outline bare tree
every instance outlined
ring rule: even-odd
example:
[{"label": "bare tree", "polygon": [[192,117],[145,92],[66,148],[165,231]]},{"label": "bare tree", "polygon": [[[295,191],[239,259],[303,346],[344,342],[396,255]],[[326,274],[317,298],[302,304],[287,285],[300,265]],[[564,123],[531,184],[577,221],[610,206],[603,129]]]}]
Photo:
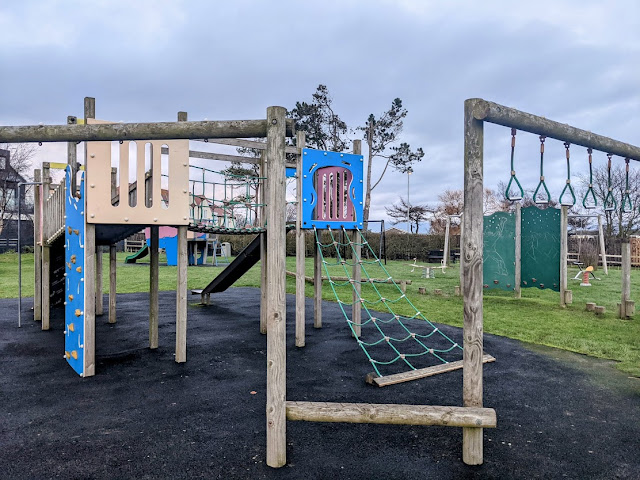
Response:
[{"label": "bare tree", "polygon": [[431,212],[426,205],[409,205],[401,196],[399,203],[394,204],[390,207],[385,207],[386,213],[392,218],[396,220],[392,223],[395,225],[402,222],[410,221],[410,228],[412,233],[419,233],[420,224],[424,223],[428,218]]},{"label": "bare tree", "polygon": [[31,166],[30,160],[34,154],[35,150],[34,146],[30,144],[0,144],[0,233],[2,233],[6,222],[17,218],[18,213],[17,208],[17,202],[19,191],[18,184],[23,179],[28,180],[27,173]]}]

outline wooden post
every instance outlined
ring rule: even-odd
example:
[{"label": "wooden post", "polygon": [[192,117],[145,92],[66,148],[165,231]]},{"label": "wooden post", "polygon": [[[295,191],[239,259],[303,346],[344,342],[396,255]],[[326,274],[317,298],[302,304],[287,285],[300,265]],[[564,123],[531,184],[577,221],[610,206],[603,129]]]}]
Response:
[{"label": "wooden post", "polygon": [[451,217],[447,214],[445,229],[444,240],[443,259],[442,264],[444,267],[448,266],[450,251],[450,245],[449,238],[451,221]]},{"label": "wooden post", "polygon": [[305,232],[302,228],[302,212],[303,208],[302,189],[302,178],[303,174],[302,169],[302,149],[305,148],[306,141],[305,132],[297,132],[296,144],[300,151],[297,159],[296,168],[296,253],[296,309],[295,332],[295,346],[300,347],[305,347],[305,322],[306,318],[305,303],[305,256],[306,251]]},{"label": "wooden post", "polygon": [[599,240],[600,246],[600,252],[604,274],[608,276],[608,268],[606,252],[605,238],[604,237],[602,220],[601,215],[597,215],[598,223]]},{"label": "wooden post", "polygon": [[103,301],[103,261],[102,257],[103,251],[101,246],[96,246],[96,309],[96,315],[103,315],[103,308],[104,310]]},{"label": "wooden post", "polygon": [[[323,267],[322,262],[322,255],[321,250],[315,238],[314,239],[314,328],[322,328],[322,271]],[[321,238],[321,231],[317,231],[318,238]]]},{"label": "wooden post", "polygon": [[516,202],[515,219],[515,278],[514,282],[515,284],[514,288],[515,298],[521,298],[521,250],[521,227],[522,223],[521,202]]},{"label": "wooden post", "polygon": [[85,256],[85,269],[84,276],[85,300],[84,323],[84,377],[95,375],[95,303],[96,296],[95,271],[95,257],[96,253],[95,236],[95,224],[85,223],[85,242],[84,246]]},{"label": "wooden post", "polygon": [[[464,232],[464,256],[461,257],[463,274],[464,327],[463,332],[464,341],[463,360],[463,402],[465,407],[483,407],[483,228],[483,123],[473,118],[473,109],[476,99],[465,100],[464,137],[464,214],[463,218]],[[470,465],[478,465],[483,463],[483,428],[463,427],[463,462]]]},{"label": "wooden post", "polygon": [[[42,222],[42,206],[45,200],[42,194],[43,190],[41,185],[34,185],[34,276],[34,321],[42,321]],[[34,182],[41,182],[41,169],[34,169]]]},{"label": "wooden post", "polygon": [[186,362],[186,354],[187,338],[186,340],[187,328],[187,264],[188,260],[187,255],[187,226],[178,226],[177,248],[178,252],[177,265],[177,281],[176,304],[176,339],[175,362],[182,363]]},{"label": "wooden post", "polygon": [[150,226],[150,283],[149,338],[149,348],[154,349],[158,348],[159,296],[158,292],[159,288],[159,226]]},{"label": "wooden post", "polygon": [[116,296],[117,292],[116,271],[117,260],[116,253],[116,245],[110,245],[109,250],[109,314],[108,323],[112,324],[116,322]]},{"label": "wooden post", "polygon": [[42,246],[42,271],[41,275],[42,297],[42,302],[41,306],[42,310],[41,319],[42,322],[41,327],[42,330],[49,330],[50,322],[50,294],[51,276],[50,247],[48,244]]},{"label": "wooden post", "polygon": [[568,243],[567,239],[568,231],[568,206],[561,206],[560,236],[560,305],[565,308],[567,303],[566,300],[567,280],[567,253]]},{"label": "wooden post", "polygon": [[286,240],[285,221],[286,199],[285,158],[285,117],[286,109],[282,107],[268,107],[267,112],[267,176],[269,180],[269,188],[267,194],[267,241],[269,249],[267,264],[267,278],[269,286],[269,294],[267,298],[267,382],[266,390],[267,446],[266,464],[272,467],[282,467],[286,462],[286,297]]},{"label": "wooden post", "polygon": [[464,253],[464,213],[460,217],[460,244],[459,249],[460,249],[459,272],[459,290],[460,290],[459,294],[463,296],[464,284],[464,271],[463,267]]},{"label": "wooden post", "polygon": [[[267,273],[268,252],[267,245],[267,232],[261,234],[260,254],[261,262],[261,290],[260,321],[259,328],[261,334],[267,334],[267,320],[266,322],[267,310],[268,284]],[[262,190],[260,203],[265,204],[268,196],[269,182],[267,175],[265,152],[262,152],[260,159],[260,177],[265,178]],[[263,227],[266,222],[266,218],[267,206],[260,207],[261,215],[261,223]]]},{"label": "wooden post", "polygon": [[[353,275],[354,286],[352,308],[352,319],[355,335],[360,338],[361,334],[361,321],[362,305],[360,301],[361,295],[361,284],[362,266],[361,262],[362,256],[362,239],[359,230],[357,229],[353,231]],[[353,140],[353,153],[356,155],[361,155],[361,140]],[[379,241],[383,241],[381,237]]]},{"label": "wooden post", "polygon": [[621,268],[622,284],[621,301],[619,309],[619,318],[624,319],[629,318],[632,313],[629,308],[631,281],[630,277],[631,271],[631,254],[629,238],[623,238],[621,245]]}]

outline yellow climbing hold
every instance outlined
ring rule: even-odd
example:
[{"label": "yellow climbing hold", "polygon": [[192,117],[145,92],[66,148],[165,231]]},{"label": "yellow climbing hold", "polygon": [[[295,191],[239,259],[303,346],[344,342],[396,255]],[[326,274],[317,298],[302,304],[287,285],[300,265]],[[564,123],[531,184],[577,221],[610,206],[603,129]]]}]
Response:
[{"label": "yellow climbing hold", "polygon": [[78,317],[80,317],[82,315],[82,311],[80,309],[76,309],[75,311],[75,315]]},{"label": "yellow climbing hold", "polygon": [[71,353],[71,356],[76,360],[78,359],[78,355],[77,351],[73,350]]},{"label": "yellow climbing hold", "polygon": [[72,332],[74,332],[75,328],[74,323],[70,323],[68,326],[68,330]]},{"label": "yellow climbing hold", "polygon": [[73,229],[73,233],[77,235],[79,235],[79,230],[77,229]]},{"label": "yellow climbing hold", "polygon": [[69,225],[68,230],[68,234],[71,235],[73,231],[71,227]]},{"label": "yellow climbing hold", "polygon": [[69,301],[73,301],[73,297],[74,298],[72,294],[68,295],[68,297]]},{"label": "yellow climbing hold", "polygon": [[66,351],[65,352],[65,356],[68,360],[71,356],[70,352]]},{"label": "yellow climbing hold", "polygon": [[79,265],[76,269],[77,272],[80,273],[82,272],[82,267],[80,266]]},{"label": "yellow climbing hold", "polygon": [[70,259],[71,261],[71,263],[75,264],[76,262],[76,256],[77,255],[73,254]]}]

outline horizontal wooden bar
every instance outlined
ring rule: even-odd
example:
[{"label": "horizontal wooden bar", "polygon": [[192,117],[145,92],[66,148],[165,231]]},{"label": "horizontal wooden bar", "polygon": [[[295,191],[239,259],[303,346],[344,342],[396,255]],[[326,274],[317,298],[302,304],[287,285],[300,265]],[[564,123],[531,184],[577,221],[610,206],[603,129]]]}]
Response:
[{"label": "horizontal wooden bar", "polygon": [[[77,124],[63,125],[13,126],[0,126],[0,143],[57,142],[101,141],[134,140],[161,140],[184,139],[219,138],[239,137],[237,138],[266,137],[267,119],[261,120],[212,121],[140,123],[125,123],[78,125]],[[286,136],[294,135],[293,120],[286,119]]]},{"label": "horizontal wooden bar", "polygon": [[[197,141],[208,142],[217,144],[221,144],[247,148],[252,148],[258,150],[266,150],[266,143],[253,140],[249,140],[237,138],[208,138],[207,140],[201,139],[194,139]],[[300,150],[298,147],[290,146],[285,146],[285,153],[300,154]]]},{"label": "horizontal wooden bar", "polygon": [[577,145],[635,160],[640,162],[640,148],[635,146],[565,124],[481,99],[471,99],[475,101],[472,112],[475,119],[521,130]]},{"label": "horizontal wooden bar", "polygon": [[[341,282],[347,282],[353,278],[342,276],[332,276],[331,279],[332,281]],[[368,280],[376,283],[393,284],[394,280],[384,279],[379,279],[373,278]],[[309,276],[305,276],[305,282],[311,284],[315,284],[315,279]],[[412,280],[395,280],[395,282],[397,284],[404,281],[408,285],[412,285]],[[286,271],[286,275],[290,277],[295,277],[298,275],[294,272]],[[322,280],[327,281],[330,279],[326,276],[322,276]],[[366,281],[362,281],[358,283],[369,283]]]},{"label": "horizontal wooden bar", "polygon": [[[375,373],[371,373],[366,376],[367,383],[374,384],[381,387],[419,379],[443,373],[449,372],[463,368],[463,360],[441,364],[421,369],[413,370],[407,372],[379,377]],[[490,355],[486,354],[482,358],[482,363],[487,363],[494,362],[495,358]]]},{"label": "horizontal wooden bar", "polygon": [[476,407],[434,406],[418,405],[386,404],[310,402],[286,401],[286,415],[288,420],[295,421],[328,422],[411,425],[430,425],[464,427],[495,428],[497,424],[495,409]]}]

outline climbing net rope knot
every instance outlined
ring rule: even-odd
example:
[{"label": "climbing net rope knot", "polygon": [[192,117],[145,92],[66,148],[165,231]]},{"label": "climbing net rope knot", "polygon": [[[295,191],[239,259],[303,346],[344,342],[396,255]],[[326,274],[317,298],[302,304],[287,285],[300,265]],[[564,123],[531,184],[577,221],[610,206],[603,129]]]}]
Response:
[{"label": "climbing net rope knot", "polygon": [[[327,229],[331,242],[323,243],[318,230],[314,228],[315,239],[326,277],[341,310],[354,337],[378,376],[383,376],[389,370],[413,370],[461,359],[462,347],[450,338],[430,321],[414,306],[377,257],[360,230],[356,229],[352,240],[345,229],[341,229],[348,241],[343,244],[337,241],[333,230]],[[353,322],[344,306],[355,304],[363,309],[361,322]],[[361,265],[362,278],[359,282],[353,278],[347,265]],[[371,305],[378,305],[385,310],[387,315],[369,310]],[[347,246],[347,253],[353,261],[349,263],[341,251],[340,246]],[[339,273],[349,280],[342,283],[332,281]],[[380,269],[379,278],[388,280],[375,281],[374,269]],[[372,262],[363,261],[362,254],[376,259]],[[360,253],[356,246],[367,246],[366,252]],[[336,258],[335,262],[325,260],[330,255]],[[356,331],[356,325],[362,328],[359,337]],[[353,297],[353,301],[346,301],[346,296]]]}]

